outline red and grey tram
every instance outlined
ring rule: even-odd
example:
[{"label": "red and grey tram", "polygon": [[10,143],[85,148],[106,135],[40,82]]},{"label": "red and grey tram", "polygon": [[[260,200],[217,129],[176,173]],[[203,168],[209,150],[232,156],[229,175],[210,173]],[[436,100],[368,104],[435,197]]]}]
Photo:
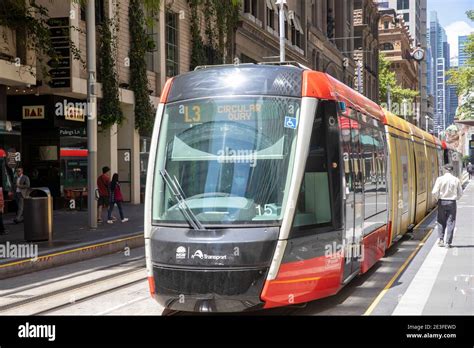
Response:
[{"label": "red and grey tram", "polygon": [[[205,312],[235,312],[303,303],[335,294],[354,277],[365,272],[382,257],[387,249],[434,206],[428,187],[439,174],[439,153],[444,152],[441,141],[385,111],[381,107],[327,74],[289,65],[244,65],[207,67],[168,80],[161,97],[153,133],[148,169],[145,211],[145,249],[150,292],[159,303],[171,310]],[[432,173],[417,176],[416,170]]]}]

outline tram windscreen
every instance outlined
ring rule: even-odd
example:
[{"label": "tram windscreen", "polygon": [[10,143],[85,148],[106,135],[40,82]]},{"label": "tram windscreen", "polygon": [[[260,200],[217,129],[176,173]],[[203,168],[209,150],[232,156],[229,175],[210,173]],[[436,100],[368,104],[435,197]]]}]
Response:
[{"label": "tram windscreen", "polygon": [[157,155],[153,193],[153,219],[155,223],[165,223],[184,224],[186,220],[179,208],[173,195],[164,183],[159,171],[165,169],[181,187],[187,204],[199,220],[206,225],[219,224],[223,225],[271,223],[278,224],[281,217],[293,165],[300,109],[300,99],[285,97],[265,97],[229,97],[202,99],[173,103],[166,106],[162,120]]}]

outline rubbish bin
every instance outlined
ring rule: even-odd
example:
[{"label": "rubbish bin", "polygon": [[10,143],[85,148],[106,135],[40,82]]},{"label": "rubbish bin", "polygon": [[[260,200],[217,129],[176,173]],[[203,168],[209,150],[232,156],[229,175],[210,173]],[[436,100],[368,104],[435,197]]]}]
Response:
[{"label": "rubbish bin", "polygon": [[29,194],[24,200],[24,239],[27,241],[44,241],[52,239],[53,217],[52,200],[51,194],[49,189],[44,187],[34,188],[29,190]]}]

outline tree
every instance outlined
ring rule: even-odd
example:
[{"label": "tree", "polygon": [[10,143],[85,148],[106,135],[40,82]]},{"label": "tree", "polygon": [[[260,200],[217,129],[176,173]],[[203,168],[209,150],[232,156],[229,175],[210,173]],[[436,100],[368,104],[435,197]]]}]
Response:
[{"label": "tree", "polygon": [[239,12],[241,0],[187,0],[191,15],[190,18],[191,42],[192,46],[191,59],[191,70],[199,65],[210,65],[228,63],[232,61],[234,39],[239,19]]},{"label": "tree", "polygon": [[112,33],[116,33],[116,23],[110,19],[106,19],[102,24],[100,28],[101,37],[100,44],[100,54],[99,58],[100,76],[102,87],[103,96],[100,105],[100,110],[97,118],[100,120],[102,129],[106,129],[115,124],[121,124],[123,120],[123,114],[120,106],[118,81],[116,67],[116,58],[113,52],[116,52],[116,36]]},{"label": "tree", "polygon": [[143,135],[147,135],[151,133],[153,127],[154,117],[154,108],[150,101],[145,57],[146,53],[150,47],[149,38],[145,30],[145,16],[139,0],[131,0],[129,6],[130,51],[129,53],[130,61],[130,89],[134,92],[135,104],[134,108],[135,116],[135,127]]},{"label": "tree", "polygon": [[391,70],[391,64],[389,60],[385,57],[383,53],[379,53],[379,80],[380,102],[382,104],[387,104],[387,87],[390,86],[390,92],[392,104],[396,104],[400,105],[405,102],[409,102],[414,101],[415,97],[419,96],[419,92],[410,89],[406,89],[397,84],[395,72]]},{"label": "tree", "polygon": [[[466,62],[466,65],[457,69],[452,69],[447,72],[447,79],[450,85],[455,85],[461,100],[458,109],[456,113],[459,120],[470,120],[474,119],[474,34],[470,34],[465,48],[468,58]],[[474,21],[474,10],[466,11],[466,14],[471,21]]]}]

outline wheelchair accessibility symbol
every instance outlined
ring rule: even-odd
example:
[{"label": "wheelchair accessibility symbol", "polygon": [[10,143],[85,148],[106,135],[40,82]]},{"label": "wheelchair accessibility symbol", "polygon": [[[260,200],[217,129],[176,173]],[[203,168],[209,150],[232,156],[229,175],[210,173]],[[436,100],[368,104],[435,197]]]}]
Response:
[{"label": "wheelchair accessibility symbol", "polygon": [[286,116],[285,119],[285,128],[297,129],[297,118],[290,117]]}]

